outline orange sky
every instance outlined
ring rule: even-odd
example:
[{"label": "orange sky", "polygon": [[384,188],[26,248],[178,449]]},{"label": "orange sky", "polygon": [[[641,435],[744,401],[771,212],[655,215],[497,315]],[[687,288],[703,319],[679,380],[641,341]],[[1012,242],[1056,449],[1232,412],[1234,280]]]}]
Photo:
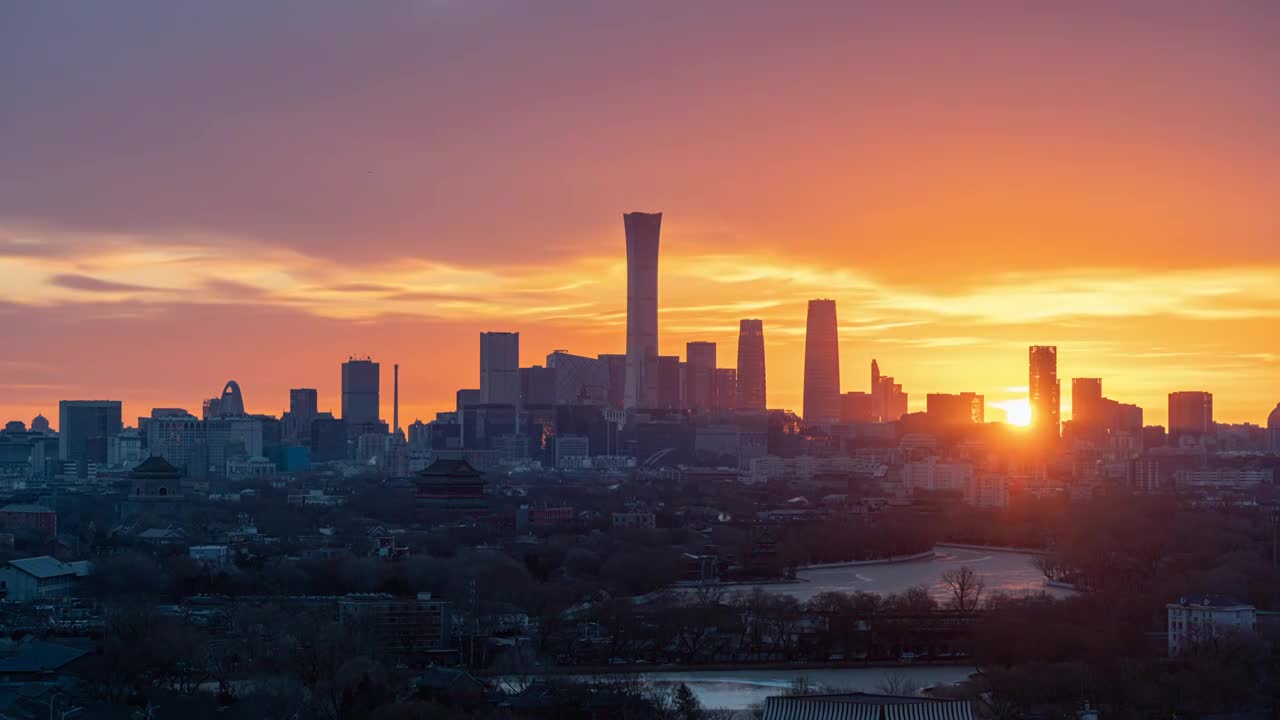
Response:
[{"label": "orange sky", "polygon": [[130,419],[161,405],[190,408],[236,378],[252,411],[281,412],[290,386],[313,386],[336,411],[340,361],[367,353],[385,366],[384,414],[390,418],[390,363],[402,364],[402,419],[451,408],[455,388],[475,385],[480,330],[520,330],[524,365],[559,347],[584,354],[624,350],[623,211],[664,211],[660,317],[663,352],[682,355],[687,340],[716,340],[723,366],[734,364],[738,318],[765,319],[770,406],[800,409],[804,305],[810,297],[836,297],[842,329],[843,390],[866,390],[871,357],[902,382],[919,410],[927,392],[977,390],[994,406],[1025,395],[1027,344],[1058,344],[1064,390],[1073,376],[1102,376],[1107,396],[1146,407],[1148,422],[1163,423],[1168,391],[1211,390],[1219,421],[1261,423],[1280,398],[1280,253],[1274,207],[1280,180],[1280,12],[1264,3],[1095,3],[1032,12],[1016,4],[799,4],[655,4],[640,13],[569,1],[529,7],[486,1],[353,9],[343,3],[133,10],[22,7],[0,25],[0,96],[15,99],[0,115],[0,419],[50,416],[61,398],[119,397]]}]

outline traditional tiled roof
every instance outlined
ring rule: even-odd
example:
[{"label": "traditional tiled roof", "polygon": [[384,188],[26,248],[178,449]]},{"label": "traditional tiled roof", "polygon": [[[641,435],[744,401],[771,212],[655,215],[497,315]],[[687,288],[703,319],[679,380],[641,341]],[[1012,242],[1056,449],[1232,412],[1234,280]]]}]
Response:
[{"label": "traditional tiled roof", "polygon": [[436,460],[428,467],[418,474],[422,477],[449,477],[456,478],[481,477],[482,473],[469,464],[465,459],[442,458]]},{"label": "traditional tiled roof", "polygon": [[174,466],[163,457],[156,455],[152,455],[133,469],[130,473],[130,477],[178,477],[181,473],[180,469]]},{"label": "traditional tiled roof", "polygon": [[946,701],[915,696],[897,696],[860,693],[833,694],[768,697],[765,705],[764,720],[972,720],[972,709],[968,701]]}]

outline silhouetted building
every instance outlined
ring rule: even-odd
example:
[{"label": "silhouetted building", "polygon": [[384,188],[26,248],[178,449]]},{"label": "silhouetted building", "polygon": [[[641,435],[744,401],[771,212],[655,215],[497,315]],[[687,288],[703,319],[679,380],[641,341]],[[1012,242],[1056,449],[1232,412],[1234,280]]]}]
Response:
[{"label": "silhouetted building", "polygon": [[1168,432],[1170,445],[1177,446],[1183,436],[1207,436],[1213,429],[1213,398],[1211,393],[1199,391],[1171,392],[1168,397]]},{"label": "silhouetted building", "polygon": [[[606,403],[609,381],[607,365],[599,359],[575,355],[562,350],[557,350],[546,357],[546,366],[554,370],[556,383],[555,404],[585,404],[602,405]],[[652,367],[656,371],[656,361]]]},{"label": "silhouetted building", "polygon": [[519,369],[520,383],[520,407],[548,405],[554,405],[556,401],[556,370],[539,365]]},{"label": "silhouetted building", "polygon": [[290,392],[290,412],[296,416],[314,418],[318,413],[318,394],[316,389],[310,388],[292,388]]},{"label": "silhouetted building", "polygon": [[694,341],[686,344],[686,359],[685,398],[687,407],[694,410],[707,410],[712,407],[714,394],[714,376],[717,364],[716,351],[716,344],[712,342]]},{"label": "silhouetted building", "polygon": [[42,414],[38,414],[31,422],[30,427],[31,432],[44,433],[49,432],[50,428],[49,422]]},{"label": "silhouetted building", "polygon": [[102,463],[106,462],[106,441],[123,430],[121,401],[111,400],[64,400],[59,403],[59,459],[63,461]]},{"label": "silhouetted building", "polygon": [[610,407],[619,408],[624,407],[626,382],[626,364],[627,356],[623,354],[602,354],[597,357],[605,366],[608,380],[607,403]]},{"label": "silhouetted building", "polygon": [[881,375],[877,361],[873,359],[871,365],[871,397],[873,422],[897,422],[908,410],[908,396],[892,376]]},{"label": "silhouetted building", "polygon": [[658,406],[658,275],[659,241],[662,213],[653,214],[635,212],[624,215],[628,266],[627,343],[626,385],[624,402],[626,408],[654,408]]},{"label": "silhouetted building", "polygon": [[1278,403],[1275,409],[1270,413],[1267,424],[1268,434],[1268,447],[1271,453],[1280,453],[1280,403]]},{"label": "silhouetted building", "polygon": [[1105,423],[1102,389],[1102,382],[1100,378],[1073,378],[1072,383],[1072,423],[1078,431],[1083,430],[1090,431],[1103,427]]},{"label": "silhouetted building", "polygon": [[871,393],[859,392],[846,392],[841,395],[841,416],[840,420],[842,424],[874,423],[872,399]]},{"label": "silhouetted building", "polygon": [[1144,416],[1143,409],[1136,405],[1120,403],[1104,397],[1100,404],[1100,413],[1098,421],[1103,428],[1110,432],[1126,432],[1138,435],[1142,433],[1144,425]]},{"label": "silhouetted building", "polygon": [[803,417],[807,424],[833,424],[839,421],[840,413],[839,343],[835,300],[826,299],[809,300],[806,333],[803,399]]},{"label": "silhouetted building", "polygon": [[1029,400],[1032,430],[1045,437],[1058,438],[1060,433],[1060,383],[1057,376],[1057,348],[1053,346],[1030,346],[1029,351]]},{"label": "silhouetted building", "polygon": [[740,408],[748,410],[763,410],[767,408],[765,356],[762,320],[757,319],[741,319],[738,343],[737,376],[738,386],[738,404]]},{"label": "silhouetted building", "polygon": [[290,410],[281,417],[281,435],[284,440],[304,445],[308,444],[310,440],[310,425],[318,415],[318,407],[317,390],[310,388],[295,388],[290,390]]},{"label": "silhouetted building", "polygon": [[678,409],[682,407],[682,381],[681,374],[683,365],[680,360],[679,356],[659,356],[658,361],[659,396],[659,408],[666,409]]},{"label": "silhouetted building", "polygon": [[520,398],[519,363],[519,332],[481,332],[480,337],[480,387],[481,403],[495,405],[501,404],[518,406]]},{"label": "silhouetted building", "polygon": [[319,417],[310,424],[310,438],[311,458],[312,462],[323,462],[342,461],[348,459],[349,455],[348,439],[346,421],[329,417]]},{"label": "silhouetted building", "polygon": [[735,368],[717,368],[713,375],[713,392],[712,407],[717,410],[735,410],[739,407],[737,372]]},{"label": "silhouetted building", "polygon": [[219,416],[227,416],[242,415],[246,414],[245,407],[240,387],[236,381],[232,380],[226,383],[222,391],[217,408]]},{"label": "silhouetted building", "polygon": [[968,425],[981,424],[985,422],[985,405],[984,396],[971,392],[955,394],[931,393],[926,396],[926,410],[930,420],[935,426],[948,427],[962,427]]},{"label": "silhouetted building", "polygon": [[380,413],[380,365],[368,359],[358,359],[352,358],[342,364],[342,419],[350,426],[378,422]]}]

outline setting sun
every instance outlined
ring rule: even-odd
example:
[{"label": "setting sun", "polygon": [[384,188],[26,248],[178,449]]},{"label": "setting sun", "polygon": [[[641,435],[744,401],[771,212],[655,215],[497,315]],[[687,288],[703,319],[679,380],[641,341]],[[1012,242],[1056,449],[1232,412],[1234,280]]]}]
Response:
[{"label": "setting sun", "polygon": [[1031,421],[1031,410],[1029,400],[1023,398],[994,403],[993,406],[999,408],[1005,412],[1007,423],[1014,426],[1025,427],[1030,425]]}]

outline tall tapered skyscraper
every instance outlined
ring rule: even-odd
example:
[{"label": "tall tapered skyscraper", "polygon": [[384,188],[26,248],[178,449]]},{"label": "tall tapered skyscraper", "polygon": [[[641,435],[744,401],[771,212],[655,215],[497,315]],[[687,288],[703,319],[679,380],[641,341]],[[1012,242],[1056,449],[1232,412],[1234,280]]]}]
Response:
[{"label": "tall tapered skyscraper", "polygon": [[658,271],[659,241],[662,213],[624,213],[628,269],[626,382],[624,404],[626,408],[655,408],[659,406],[658,347]]},{"label": "tall tapered skyscraper", "polygon": [[806,422],[817,424],[832,424],[840,421],[839,356],[838,331],[835,300],[825,299],[809,300],[807,319],[803,400],[803,415]]},{"label": "tall tapered skyscraper", "polygon": [[1058,438],[1060,434],[1060,383],[1057,376],[1057,346],[1030,346],[1029,351],[1029,400],[1032,430],[1048,438]]},{"label": "tall tapered skyscraper", "polygon": [[762,321],[758,319],[741,319],[740,324],[740,332],[738,342],[737,375],[739,408],[749,410],[766,410],[766,380],[764,342]]}]

